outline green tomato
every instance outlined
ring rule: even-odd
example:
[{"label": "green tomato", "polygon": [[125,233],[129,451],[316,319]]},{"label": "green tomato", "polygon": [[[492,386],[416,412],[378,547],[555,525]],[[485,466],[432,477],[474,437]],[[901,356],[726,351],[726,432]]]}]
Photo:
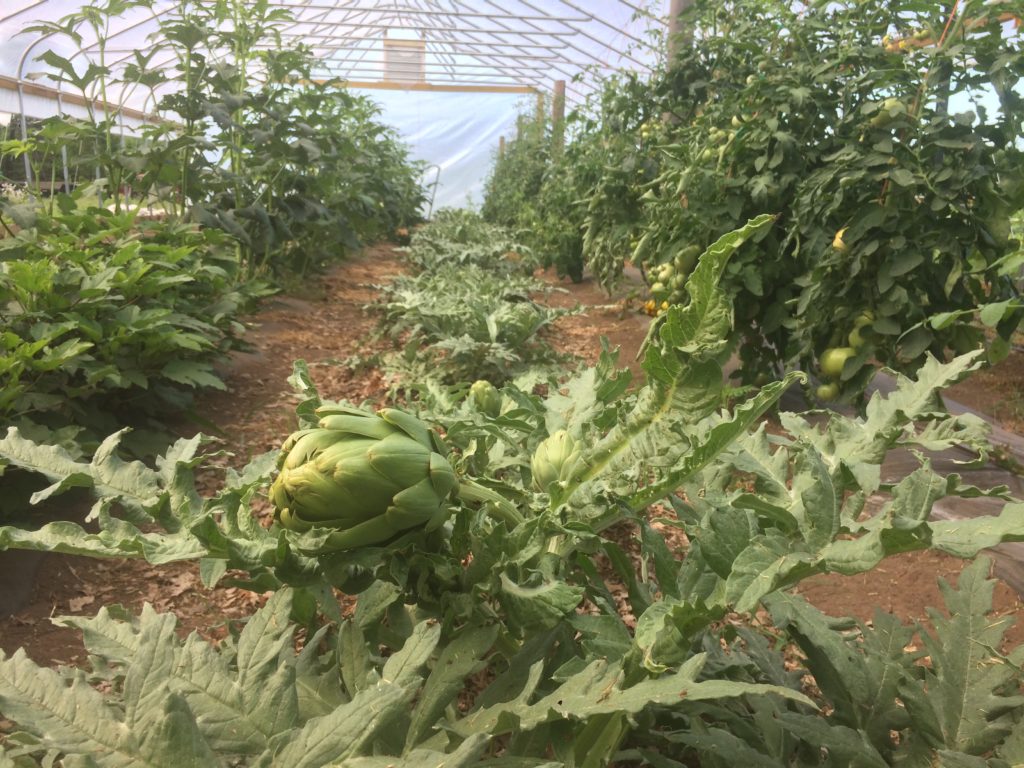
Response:
[{"label": "green tomato", "polygon": [[654,282],[650,287],[650,293],[656,297],[659,297],[667,293],[667,289],[663,282]]},{"label": "green tomato", "polygon": [[821,356],[819,361],[822,373],[825,377],[832,379],[838,379],[841,375],[845,364],[848,359],[856,355],[856,350],[852,347],[838,347],[826,349]]},{"label": "green tomato", "polygon": [[848,341],[851,347],[858,349],[864,345],[865,340],[861,334],[860,329],[864,326],[856,326],[848,335]]},{"label": "green tomato", "polygon": [[875,316],[873,312],[869,310],[865,310],[858,315],[854,322],[855,328],[861,328],[872,324],[875,320]]},{"label": "green tomato", "polygon": [[838,384],[834,382],[818,386],[815,393],[818,400],[822,402],[828,402],[836,400],[841,392]]},{"label": "green tomato", "polygon": [[695,266],[698,259],[703,250],[697,245],[691,245],[682,249],[677,255],[675,259],[675,265],[677,270],[685,274],[689,274]]}]

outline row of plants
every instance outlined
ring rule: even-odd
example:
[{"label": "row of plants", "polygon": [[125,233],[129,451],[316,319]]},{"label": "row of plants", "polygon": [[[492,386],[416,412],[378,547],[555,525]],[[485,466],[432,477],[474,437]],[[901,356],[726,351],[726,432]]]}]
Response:
[{"label": "row of plants", "polygon": [[[7,185],[0,194],[0,419],[41,440],[63,444],[76,458],[93,453],[103,437],[127,421],[139,428],[125,444],[138,455],[153,455],[172,414],[188,413],[193,392],[202,387],[224,388],[213,366],[241,343],[240,315],[273,286],[289,283],[417,220],[423,198],[418,169],[393,130],[381,124],[375,103],[313,76],[315,60],[309,47],[282,43],[290,13],[268,1],[183,2],[154,16],[151,44],[128,55],[109,50],[116,25],[151,8],[149,0],[105,0],[59,19],[26,27],[55,45],[38,57],[48,77],[66,91],[79,92],[88,105],[83,120],[59,115],[31,122],[28,136],[0,142],[0,168],[22,171],[19,186]],[[159,115],[133,128],[121,113],[122,102],[142,103]],[[61,43],[94,49],[88,67],[55,52]],[[0,463],[7,489],[26,479]]]},{"label": "row of plants", "polygon": [[489,219],[533,231],[531,245],[575,276],[585,262],[602,284],[612,286],[628,260],[645,270],[654,302],[680,302],[697,255],[721,233],[757,214],[774,213],[777,222],[730,263],[724,284],[740,312],[734,335],[743,364],[740,375],[749,385],[796,366],[821,377],[821,400],[858,398],[878,363],[911,373],[928,359],[985,347],[992,362],[1005,357],[1022,312],[1017,283],[1023,252],[1011,232],[1010,217],[1024,206],[1020,84],[1024,69],[1017,3],[939,2],[738,3],[706,0],[694,3],[682,22],[692,35],[680,43],[677,56],[649,78],[622,73],[569,121],[570,144],[563,152],[550,149],[552,131],[535,126],[497,159],[483,210]]},{"label": "row of plants", "polygon": [[[21,652],[0,659],[0,711],[17,726],[3,740],[0,765],[31,765],[35,759],[108,765],[414,766],[424,764],[514,766],[690,765],[827,766],[893,765],[1008,766],[1024,760],[1024,703],[1018,695],[1024,651],[1000,647],[1010,618],[992,619],[988,561],[980,559],[944,590],[946,609],[926,625],[906,625],[880,612],[871,624],[836,621],[788,590],[815,572],[867,572],[891,554],[929,548],[966,558],[1001,541],[1024,539],[1024,505],[933,470],[924,453],[959,446],[985,454],[985,426],[976,417],[943,413],[938,393],[982,363],[979,352],[921,366],[917,380],[899,376],[893,393],[873,395],[865,417],[780,414],[781,431],[756,425],[799,372],[723,408],[732,305],[719,284],[734,254],[775,225],[766,215],[715,242],[697,261],[686,304],[672,306],[653,322],[636,387],[611,352],[540,389],[504,384],[497,398],[374,411],[321,400],[303,363],[295,364],[298,428],[279,451],[257,458],[206,499],[194,488],[203,438],[182,439],[152,467],[118,459],[119,432],[87,463],[11,430],[0,443],[0,457],[51,481],[40,499],[87,486],[96,496],[96,531],[63,521],[32,531],[0,527],[0,546],[167,562],[197,560],[204,580],[274,593],[237,634],[217,646],[175,633],[175,618],[147,609],[136,618],[115,607],[60,621],[81,630],[93,659],[89,670],[40,669]],[[937,501],[983,495],[1009,502],[998,516],[948,522],[928,519]],[[880,466],[893,449],[910,450],[920,464],[909,476],[889,482]],[[341,617],[335,589],[359,596],[354,616]],[[274,506],[273,519],[256,519],[253,503],[266,492]],[[624,609],[611,591],[617,583],[628,592]],[[679,529],[690,542],[683,553],[677,547]]]},{"label": "row of plants", "polygon": [[[200,3],[182,0],[174,10],[156,15],[148,45],[127,55],[108,52],[114,20],[150,8],[150,0],[107,0],[54,21],[29,25],[26,29],[56,41],[65,38],[75,47],[87,43],[96,52],[85,72],[51,48],[39,56],[45,75],[63,88],[80,92],[89,105],[85,121],[56,116],[40,122],[27,141],[6,141],[5,154],[30,157],[36,181],[61,181],[61,166],[67,163],[72,185],[94,181],[83,170],[108,180],[100,199],[117,213],[126,208],[151,207],[227,231],[238,240],[250,273],[267,268],[300,271],[415,221],[423,199],[418,168],[413,166],[396,134],[377,120],[379,110],[371,100],[348,92],[340,81],[319,81],[314,75],[316,59],[310,47],[283,38],[291,13],[265,0],[251,3],[234,0]],[[130,129],[111,100],[116,93],[119,100],[154,105],[159,116]]]},{"label": "row of plants", "polygon": [[474,212],[447,209],[439,212],[429,226],[416,231],[404,253],[412,270],[379,287],[379,298],[368,308],[377,315],[379,335],[388,338],[395,348],[375,357],[372,362],[383,370],[392,396],[435,398],[457,385],[478,381],[499,385],[514,379],[524,386],[527,379],[542,380],[564,368],[565,360],[554,351],[541,332],[552,322],[570,311],[552,308],[539,301],[552,289],[532,276],[536,257],[501,228],[487,224]]}]

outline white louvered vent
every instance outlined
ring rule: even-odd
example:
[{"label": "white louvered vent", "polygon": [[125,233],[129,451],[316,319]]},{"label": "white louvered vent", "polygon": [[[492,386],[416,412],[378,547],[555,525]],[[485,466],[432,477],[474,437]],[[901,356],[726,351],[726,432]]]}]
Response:
[{"label": "white louvered vent", "polygon": [[425,78],[425,43],[421,40],[391,40],[385,39],[383,43],[384,47],[384,79],[396,82],[411,83],[423,82]]}]

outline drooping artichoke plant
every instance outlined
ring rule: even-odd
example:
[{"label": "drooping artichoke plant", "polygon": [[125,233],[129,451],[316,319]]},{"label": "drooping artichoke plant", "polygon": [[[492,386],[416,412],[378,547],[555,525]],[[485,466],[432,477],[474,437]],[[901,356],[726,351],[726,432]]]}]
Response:
[{"label": "drooping artichoke plant", "polygon": [[269,491],[278,522],[285,528],[302,532],[318,527],[337,529],[326,540],[325,549],[342,550],[384,543],[406,531],[420,527],[429,531],[441,526],[451,513],[454,497],[491,503],[491,510],[496,516],[518,523],[521,519],[516,509],[501,496],[467,479],[460,480],[447,458],[447,449],[437,434],[415,416],[394,408],[385,408],[375,414],[343,406],[319,408],[319,427],[297,431],[285,441],[278,464],[280,473]]}]

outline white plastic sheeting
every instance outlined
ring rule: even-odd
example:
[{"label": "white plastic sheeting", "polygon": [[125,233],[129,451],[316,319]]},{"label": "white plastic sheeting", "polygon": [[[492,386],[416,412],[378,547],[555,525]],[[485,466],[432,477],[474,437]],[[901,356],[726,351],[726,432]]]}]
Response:
[{"label": "white plastic sheeting", "polygon": [[[524,97],[515,94],[391,92],[366,92],[382,106],[384,122],[397,127],[410,147],[415,158],[439,166],[440,174],[434,207],[477,207],[482,201],[483,183],[492,163],[501,136],[514,137],[517,105],[529,110],[531,104],[523,102]],[[435,173],[431,169],[426,175],[427,182],[433,181]]]},{"label": "white plastic sheeting", "polygon": [[[288,9],[292,19],[282,25],[284,43],[303,43],[312,47],[318,59],[318,77],[342,77],[354,85],[387,80],[384,40],[419,40],[423,50],[417,65],[425,82],[445,88],[473,87],[479,92],[400,90],[362,90],[381,104],[383,116],[409,143],[416,158],[441,167],[441,181],[434,207],[479,203],[483,181],[501,135],[512,138],[517,111],[533,109],[533,95],[503,92],[514,89],[548,92],[557,80],[567,81],[568,106],[582,102],[607,70],[642,69],[653,65],[663,37],[667,0],[274,0],[270,4]],[[78,10],[87,0],[0,0],[0,113],[20,113],[41,118],[60,112],[81,116],[83,108],[67,103],[58,106],[55,91],[70,89],[47,75],[54,74],[38,57],[48,49],[72,60],[82,72],[99,52],[86,27],[80,46],[59,35],[49,36],[25,28],[43,21],[52,22]],[[162,19],[173,18],[181,6],[181,0],[154,0],[151,8],[135,8],[110,21],[105,62],[115,71],[133,58],[133,50],[150,50]],[[154,112],[158,98],[171,84],[151,95],[143,89],[108,90],[107,100],[148,115]],[[158,53],[152,63],[173,65],[173,58]],[[53,89],[55,93],[33,93],[40,85]]]}]

